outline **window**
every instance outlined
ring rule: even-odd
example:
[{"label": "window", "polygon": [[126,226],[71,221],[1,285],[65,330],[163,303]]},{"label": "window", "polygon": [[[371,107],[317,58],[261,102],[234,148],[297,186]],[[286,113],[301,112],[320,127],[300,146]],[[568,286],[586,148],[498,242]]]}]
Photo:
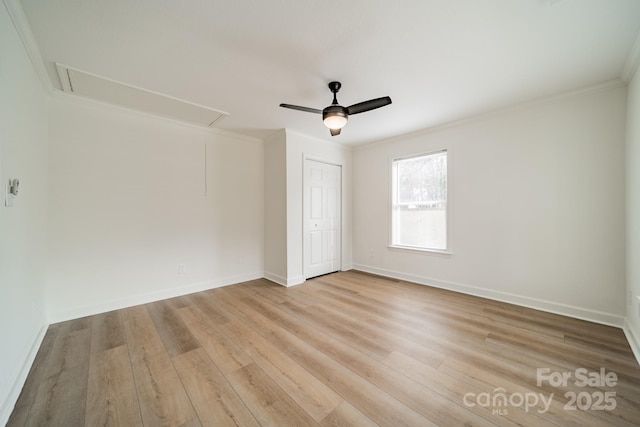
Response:
[{"label": "window", "polygon": [[392,160],[392,217],[391,246],[428,250],[448,251],[448,241],[447,230],[448,226],[447,205],[447,150],[442,150],[431,154]]}]

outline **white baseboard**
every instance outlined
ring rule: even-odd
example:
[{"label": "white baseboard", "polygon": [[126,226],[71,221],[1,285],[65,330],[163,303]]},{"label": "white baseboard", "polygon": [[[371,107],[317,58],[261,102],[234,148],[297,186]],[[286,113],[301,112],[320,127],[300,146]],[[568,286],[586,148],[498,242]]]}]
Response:
[{"label": "white baseboard", "polygon": [[301,284],[305,282],[307,280],[302,276],[298,276],[296,277],[290,278],[287,283],[287,287],[289,287]]},{"label": "white baseboard", "polygon": [[193,293],[229,285],[262,278],[265,276],[262,271],[253,273],[231,276],[199,282],[159,291],[106,301],[95,304],[52,313],[47,313],[47,317],[50,324],[97,314],[138,305],[181,296]]},{"label": "white baseboard", "polygon": [[463,284],[439,280],[421,276],[394,271],[360,264],[354,264],[354,269],[370,273],[420,284],[454,291],[495,300],[562,315],[620,328],[624,326],[625,317],[618,315],[554,302],[530,297]]},{"label": "white baseboard", "polygon": [[12,384],[10,391],[1,406],[0,413],[0,426],[6,425],[18,399],[31,368],[45,335],[49,325],[45,324],[41,328],[35,338],[27,354],[24,358],[23,363]]},{"label": "white baseboard", "polygon": [[640,336],[635,332],[628,319],[625,319],[623,330],[632,350],[635,357],[640,365]]},{"label": "white baseboard", "polygon": [[285,277],[266,271],[264,273],[264,278],[265,278],[282,286],[286,287],[287,285],[287,280]]},{"label": "white baseboard", "polygon": [[264,278],[265,278],[280,285],[285,287],[289,287],[297,285],[305,282],[305,278],[301,276],[290,278],[286,278],[271,272],[265,271],[264,274]]}]

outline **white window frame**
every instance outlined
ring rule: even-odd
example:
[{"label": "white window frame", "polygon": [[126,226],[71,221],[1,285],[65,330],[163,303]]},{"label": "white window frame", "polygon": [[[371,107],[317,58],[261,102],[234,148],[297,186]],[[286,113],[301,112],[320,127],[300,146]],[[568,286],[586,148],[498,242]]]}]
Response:
[{"label": "white window frame", "polygon": [[[452,228],[452,205],[451,201],[452,195],[452,187],[451,183],[452,169],[452,152],[451,147],[444,146],[431,149],[427,151],[414,154],[393,157],[389,159],[389,235],[389,242],[388,247],[395,250],[415,252],[420,252],[430,254],[436,254],[449,255],[453,254],[451,234]],[[395,195],[396,189],[394,189],[394,163],[397,161],[433,155],[446,151],[447,165],[447,198],[445,206],[446,208],[446,249],[427,248],[405,245],[395,244],[393,240],[393,225],[394,217],[393,212],[395,205]]]}]

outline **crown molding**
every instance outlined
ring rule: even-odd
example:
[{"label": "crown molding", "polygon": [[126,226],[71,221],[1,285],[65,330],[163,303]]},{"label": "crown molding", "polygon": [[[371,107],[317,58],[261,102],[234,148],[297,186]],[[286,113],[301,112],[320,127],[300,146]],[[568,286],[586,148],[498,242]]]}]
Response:
[{"label": "crown molding", "polygon": [[19,0],[3,0],[4,5],[29,57],[39,79],[44,88],[48,93],[52,93],[54,88],[53,84],[44,64],[42,56],[34,36],[21,4]]},{"label": "crown molding", "polygon": [[640,31],[637,36],[623,68],[620,78],[626,83],[628,84],[634,76],[637,69],[640,64]]},{"label": "crown molding", "polygon": [[507,114],[513,112],[521,111],[530,108],[554,103],[562,100],[580,97],[613,90],[626,87],[626,83],[620,79],[616,79],[610,81],[548,96],[512,104],[507,106],[486,111],[471,116],[426,127],[418,130],[363,144],[354,147],[355,151],[361,151],[371,149],[381,145],[392,143],[410,138],[417,137],[440,131],[445,129],[452,128]]}]

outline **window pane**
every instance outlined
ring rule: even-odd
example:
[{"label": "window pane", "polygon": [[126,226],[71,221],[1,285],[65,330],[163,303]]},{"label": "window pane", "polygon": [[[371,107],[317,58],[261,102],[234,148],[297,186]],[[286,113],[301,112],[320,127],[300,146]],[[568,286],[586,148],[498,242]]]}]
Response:
[{"label": "window pane", "polygon": [[398,202],[403,203],[439,203],[446,202],[447,182],[446,183],[447,171],[446,152],[436,154],[397,161],[398,185]]},{"label": "window pane", "polygon": [[447,250],[447,155],[445,151],[429,155],[393,161],[393,185],[392,244],[428,249]]},{"label": "window pane", "polygon": [[446,209],[442,208],[435,209],[430,207],[420,206],[411,207],[403,206],[399,206],[396,211],[397,223],[396,239],[394,243],[399,245],[442,250],[446,249]]}]

